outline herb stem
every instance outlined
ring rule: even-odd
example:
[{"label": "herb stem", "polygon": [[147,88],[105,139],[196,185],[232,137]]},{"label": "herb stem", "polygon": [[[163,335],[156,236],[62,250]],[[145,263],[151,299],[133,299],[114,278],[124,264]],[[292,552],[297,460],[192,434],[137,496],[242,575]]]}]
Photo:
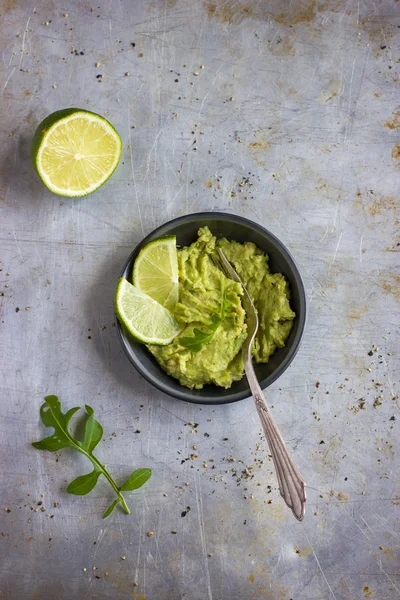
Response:
[{"label": "herb stem", "polygon": [[68,427],[64,430],[64,429],[52,410],[55,420],[70,442],[76,449],[83,454],[95,465],[96,465],[101,472],[109,482],[112,487],[116,493],[126,513],[126,514],[130,514],[130,511],[123,496],[120,491],[116,483],[106,469],[94,455],[90,454],[79,445],[76,442],[69,432]]},{"label": "herb stem", "polygon": [[90,455],[82,449],[79,450],[86,455],[99,469],[108,481],[113,488],[117,495],[126,513],[126,514],[130,514],[130,510],[126,503],[126,502],[118,487],[116,483],[106,469],[94,455]]},{"label": "herb stem", "polygon": [[100,476],[103,475],[117,495],[103,514],[103,518],[108,517],[120,503],[125,513],[129,515],[131,512],[123,496],[123,492],[135,490],[139,488],[147,482],[152,473],[151,469],[145,468],[134,470],[125,482],[118,486],[116,482],[108,471],[106,465],[101,463],[99,459],[92,452],[103,437],[103,429],[100,423],[95,420],[93,407],[85,404],[87,416],[83,439],[77,440],[69,430],[69,424],[73,415],[78,411],[79,407],[70,408],[67,412],[63,412],[61,403],[56,395],[48,395],[40,408],[40,415],[44,426],[54,428],[54,434],[32,443],[36,449],[55,452],[63,448],[70,447],[84,455],[92,464],[92,471],[76,478],[69,484],[66,491],[71,494],[82,496],[88,494],[96,485]]}]

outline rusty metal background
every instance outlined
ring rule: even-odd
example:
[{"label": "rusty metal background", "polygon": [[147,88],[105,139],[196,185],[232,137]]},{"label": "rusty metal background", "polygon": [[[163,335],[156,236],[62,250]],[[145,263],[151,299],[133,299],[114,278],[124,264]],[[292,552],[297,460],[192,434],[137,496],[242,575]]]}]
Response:
[{"label": "rusty metal background", "polygon": [[[400,14],[397,1],[261,1],[203,0],[103,1],[1,0],[0,283],[1,460],[0,599],[241,600],[392,600],[400,596],[398,417],[399,233],[400,134],[399,70]],[[152,388],[132,370],[118,343],[113,321],[113,295],[121,264],[142,236],[170,218],[198,210],[225,210],[256,220],[276,234],[295,255],[307,285],[309,316],[306,337],[292,367],[267,392],[274,414],[309,486],[306,521],[297,524],[281,501],[252,399],[230,406],[208,408],[175,401]],[[51,112],[68,105],[86,108],[108,117],[123,137],[124,151],[119,169],[103,188],[87,198],[68,201],[46,191],[30,165],[29,144],[38,122]],[[132,516],[116,512],[105,522],[100,517],[112,497],[105,483],[82,499],[65,494],[66,484],[88,467],[82,458],[64,450],[57,455],[35,451],[29,444],[43,435],[38,409],[46,392],[58,394],[66,407],[91,403],[105,429],[98,455],[120,479],[135,467],[152,466],[155,475],[143,489],[128,496]],[[196,444],[198,459],[187,460]]]}]

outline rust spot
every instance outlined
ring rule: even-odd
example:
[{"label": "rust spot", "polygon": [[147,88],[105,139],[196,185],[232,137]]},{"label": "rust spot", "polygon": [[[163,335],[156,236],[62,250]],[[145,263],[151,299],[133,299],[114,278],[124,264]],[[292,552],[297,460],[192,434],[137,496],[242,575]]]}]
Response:
[{"label": "rust spot", "polygon": [[357,192],[357,198],[355,201],[355,206],[360,207],[364,213],[372,218],[368,227],[372,229],[380,226],[384,223],[391,223],[392,226],[396,226],[399,224],[400,212],[400,202],[398,199],[391,196],[383,196],[377,197],[372,191],[361,194]]},{"label": "rust spot", "polygon": [[393,549],[391,548],[380,546],[379,547],[379,548],[383,553],[384,554],[388,556],[389,558],[393,558]]},{"label": "rust spot", "polygon": [[289,600],[292,596],[292,590],[276,581],[270,568],[261,561],[255,560],[253,568],[247,580],[248,584],[253,584],[247,588],[248,592],[241,595],[242,598],[249,598],[283,600]]},{"label": "rust spot", "polygon": [[300,2],[296,2],[292,4],[292,10],[286,10],[282,11],[276,16],[273,18],[279,23],[285,25],[294,25],[300,23],[305,23],[310,22],[314,20],[316,15],[316,0],[311,0],[311,2],[302,3]]},{"label": "rust spot", "polygon": [[395,144],[395,145],[392,151],[391,155],[393,159],[400,159],[400,144]]},{"label": "rust spot", "polygon": [[255,141],[248,144],[248,149],[251,155],[257,164],[264,169],[268,171],[267,166],[263,161],[264,157],[264,153],[272,147],[264,138],[260,138]]},{"label": "rust spot", "polygon": [[381,97],[380,96],[380,93],[375,92],[375,93],[372,94],[377,98]]},{"label": "rust spot", "polygon": [[210,16],[214,16],[216,12],[217,8],[217,7],[214,3],[210,2],[207,2],[206,4],[206,8],[208,13]]},{"label": "rust spot", "polygon": [[340,94],[342,87],[342,81],[337,78],[332,78],[329,83],[326,90],[322,93],[319,99],[323,102],[327,103]]},{"label": "rust spot", "polygon": [[298,546],[294,546],[294,552],[300,556],[305,557],[306,557],[311,554],[312,550],[312,546],[310,545],[303,551],[301,551],[299,547],[298,549]]},{"label": "rust spot", "polygon": [[394,276],[390,279],[383,280],[381,284],[383,288],[387,294],[392,294],[394,295],[396,299],[400,299],[400,277],[396,276]]},{"label": "rust spot", "polygon": [[280,521],[285,519],[287,515],[286,512],[281,504],[274,504],[270,506],[269,505],[268,516],[271,518],[273,518]]},{"label": "rust spot", "polygon": [[323,154],[328,154],[332,152],[332,151],[325,143],[321,148],[321,152],[325,153]]},{"label": "rust spot", "polygon": [[128,573],[125,577],[114,573],[111,566],[106,568],[108,573],[107,578],[108,582],[119,592],[118,596],[119,598],[121,594],[125,595],[129,595],[130,598],[138,600],[147,600],[144,596],[137,591],[138,584],[134,581],[133,577],[128,575]]},{"label": "rust spot", "polygon": [[258,4],[258,6],[251,2],[236,4],[227,3],[226,0],[217,0],[213,2],[205,1],[205,7],[209,16],[218,19],[219,21],[231,24],[239,24],[248,18],[266,18],[267,14],[263,12]]},{"label": "rust spot", "polygon": [[154,0],[148,4],[148,8],[150,12],[154,5],[158,5],[162,7],[171,8],[173,8],[176,4],[177,0]]},{"label": "rust spot", "polygon": [[386,127],[391,130],[398,129],[400,128],[400,111],[397,111],[397,112],[393,114],[392,120],[384,122],[385,127]]},{"label": "rust spot", "polygon": [[262,137],[259,141],[253,142],[248,145],[249,150],[255,149],[262,150],[268,150],[271,146],[270,144],[266,142]]},{"label": "rust spot", "polygon": [[291,95],[296,95],[298,92],[295,88],[291,87],[288,89],[288,93]]},{"label": "rust spot", "polygon": [[278,56],[295,56],[295,51],[290,41],[293,38],[287,38],[283,39],[279,37],[277,40],[272,43],[268,44],[268,49],[273,55]]},{"label": "rust spot", "polygon": [[381,196],[381,198],[374,201],[371,205],[367,205],[367,209],[372,216],[380,215],[382,212],[390,210],[396,211],[400,208],[400,203],[393,198],[389,196]]},{"label": "rust spot", "polygon": [[17,7],[17,0],[4,0],[3,4],[3,8],[5,12],[9,12]]},{"label": "rust spot", "polygon": [[363,591],[365,597],[368,598],[372,597],[375,594],[375,590],[370,589],[369,586],[364,586]]},{"label": "rust spot", "polygon": [[330,0],[322,1],[310,0],[303,2],[299,0],[290,4],[290,10],[281,11],[275,19],[279,23],[290,26],[296,25],[302,23],[310,23],[314,21],[319,13],[328,12],[335,13],[339,13],[343,11],[346,5],[345,0]]},{"label": "rust spot", "polygon": [[204,184],[207,189],[211,189],[213,185],[213,183],[211,179],[210,178],[208,179],[204,182]]},{"label": "rust spot", "polygon": [[358,24],[364,31],[374,45],[374,52],[375,56],[382,56],[382,44],[387,46],[397,29],[396,27],[387,22],[383,28],[382,19],[378,14],[374,14],[370,10],[367,17],[359,19]]},{"label": "rust spot", "polygon": [[337,496],[339,501],[343,502],[344,501],[348,501],[349,497],[347,493],[342,491],[340,492],[339,492]]},{"label": "rust spot", "polygon": [[360,319],[362,315],[366,313],[368,309],[367,306],[355,306],[355,307],[351,309],[348,315],[349,319]]},{"label": "rust spot", "polygon": [[[314,22],[317,16],[317,0],[298,1],[290,3],[290,9],[282,10],[275,15],[270,8],[270,4],[266,2],[253,2],[249,0],[235,3],[231,1],[223,0],[206,0],[204,3],[208,16],[230,24],[240,24],[246,19],[250,18],[270,21],[272,19],[278,23],[287,26],[292,27],[298,24]],[[318,13],[327,11],[336,13],[342,11],[345,4],[344,0],[328,0],[324,2],[318,2]]]},{"label": "rust spot", "polygon": [[400,252],[400,236],[398,236],[394,238],[394,240],[390,243],[392,244],[385,247],[385,251],[390,252]]}]

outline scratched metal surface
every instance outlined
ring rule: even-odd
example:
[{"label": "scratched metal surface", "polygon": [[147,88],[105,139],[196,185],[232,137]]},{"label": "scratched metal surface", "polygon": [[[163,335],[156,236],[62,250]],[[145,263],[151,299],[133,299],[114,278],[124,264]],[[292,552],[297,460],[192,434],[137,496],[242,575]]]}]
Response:
[{"label": "scratched metal surface", "polygon": [[[0,191],[1,283],[1,475],[0,599],[59,599],[218,600],[324,600],[393,599],[399,597],[399,520],[398,403],[399,221],[400,141],[399,74],[400,12],[396,1],[254,2],[175,0],[70,2],[3,0],[1,12],[1,187]],[[168,219],[197,210],[230,211],[257,220],[281,238],[296,257],[308,288],[309,318],[303,345],[292,367],[267,392],[274,414],[309,486],[306,521],[299,525],[281,502],[252,399],[230,406],[209,408],[177,402],[154,389],[133,371],[119,346],[113,322],[113,294],[121,264],[141,237]],[[31,169],[28,144],[40,119],[65,105],[83,107],[107,116],[117,128],[125,142],[122,162],[113,177],[99,192],[80,200],[65,200],[48,193]],[[99,517],[113,497],[104,483],[82,499],[65,494],[66,483],[88,468],[83,459],[65,450],[56,455],[35,451],[29,444],[44,435],[38,409],[46,393],[57,393],[67,408],[89,401],[105,429],[98,455],[120,479],[134,467],[151,466],[155,472],[148,486],[130,495],[131,517],[116,511],[106,522]],[[199,459],[185,461],[196,443]],[[251,477],[241,472],[252,464]]]}]

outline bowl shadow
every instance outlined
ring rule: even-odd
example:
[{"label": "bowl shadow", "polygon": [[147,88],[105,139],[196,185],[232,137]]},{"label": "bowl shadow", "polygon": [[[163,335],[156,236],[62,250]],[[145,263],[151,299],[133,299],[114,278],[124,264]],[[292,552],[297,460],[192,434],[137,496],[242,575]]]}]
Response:
[{"label": "bowl shadow", "polygon": [[117,321],[114,312],[114,297],[120,271],[127,254],[135,244],[129,247],[121,246],[114,252],[110,251],[105,260],[102,264],[94,283],[88,286],[84,304],[85,319],[92,338],[94,352],[98,355],[104,367],[118,381],[118,385],[122,385],[139,391],[148,389],[147,383],[127,359],[121,346],[117,331]]},{"label": "bowl shadow", "polygon": [[16,146],[14,158],[10,157],[9,152],[4,152],[0,160],[0,174],[1,186],[7,192],[11,188],[14,195],[18,197],[17,207],[19,212],[21,209],[21,202],[32,206],[32,198],[38,198],[42,199],[46,192],[52,195],[46,188],[35,171],[31,160],[30,151],[30,144],[36,127],[32,127],[32,132],[28,134],[25,132],[19,136]]}]

